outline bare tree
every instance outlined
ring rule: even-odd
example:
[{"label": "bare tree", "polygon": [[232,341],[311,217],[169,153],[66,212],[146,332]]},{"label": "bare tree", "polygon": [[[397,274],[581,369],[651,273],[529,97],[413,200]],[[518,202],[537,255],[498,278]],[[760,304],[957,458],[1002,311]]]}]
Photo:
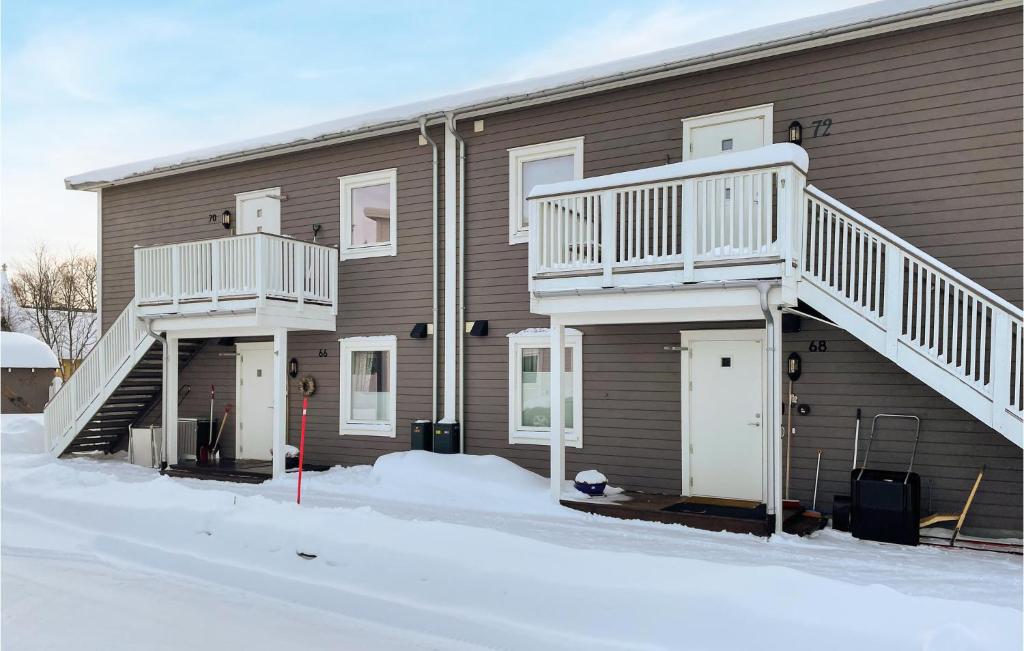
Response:
[{"label": "bare tree", "polygon": [[79,254],[73,251],[65,256],[59,257],[51,253],[44,243],[36,246],[28,260],[19,265],[10,281],[14,295],[40,339],[48,345],[63,362],[60,371],[65,380],[76,368],[78,363],[90,350],[96,339],[96,262],[93,256]]},{"label": "bare tree", "polygon": [[[2,286],[2,294],[0,294],[0,330],[19,332],[26,326],[27,317],[16,298],[8,280],[5,279]],[[7,266],[5,263],[2,267],[2,272],[6,278]]]}]

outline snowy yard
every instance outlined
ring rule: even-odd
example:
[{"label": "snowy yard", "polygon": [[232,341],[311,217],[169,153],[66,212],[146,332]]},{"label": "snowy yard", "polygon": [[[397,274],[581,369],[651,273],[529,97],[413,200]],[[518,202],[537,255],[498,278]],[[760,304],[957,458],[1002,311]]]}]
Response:
[{"label": "snowy yard", "polygon": [[112,459],[54,461],[42,455],[4,453],[2,471],[3,649],[279,648],[392,649],[824,649],[1021,649],[1021,558],[1016,556],[925,547],[905,548],[857,541],[828,530],[811,539],[754,537],[603,518],[557,507],[548,501],[546,481],[499,458],[402,453],[382,458],[377,465],[306,474],[302,507],[294,505],[295,476],[257,486],[174,479]]}]

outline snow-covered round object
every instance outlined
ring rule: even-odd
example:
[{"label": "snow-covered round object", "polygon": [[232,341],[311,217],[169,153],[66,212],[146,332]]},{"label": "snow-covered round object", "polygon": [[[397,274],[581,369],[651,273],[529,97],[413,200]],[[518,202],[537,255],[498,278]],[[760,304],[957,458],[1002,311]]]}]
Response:
[{"label": "snow-covered round object", "polygon": [[25,334],[3,331],[0,335],[0,367],[7,368],[21,368],[56,369],[59,365],[58,359],[49,347],[40,340]]},{"label": "snow-covered round object", "polygon": [[589,484],[593,485],[607,483],[607,479],[603,474],[596,470],[587,470],[576,473],[575,482],[585,484]]}]

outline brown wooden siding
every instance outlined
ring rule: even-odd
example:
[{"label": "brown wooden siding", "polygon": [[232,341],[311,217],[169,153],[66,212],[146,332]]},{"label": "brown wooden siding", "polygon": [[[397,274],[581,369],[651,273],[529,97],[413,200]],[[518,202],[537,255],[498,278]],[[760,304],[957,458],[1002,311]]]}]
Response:
[{"label": "brown wooden siding", "polygon": [[[485,116],[485,131],[476,134],[467,120],[460,130],[467,142],[466,319],[490,321],[488,338],[467,337],[465,428],[468,452],[499,454],[546,475],[546,447],[508,444],[507,333],[548,324],[528,310],[526,244],[508,245],[507,148],[585,135],[585,175],[594,176],[681,160],[681,118],[769,102],[774,103],[775,138],[780,141],[792,119],[804,123],[811,182],[1015,303],[1021,302],[1021,13],[1017,10],[814,50],[522,110]],[[223,235],[219,226],[206,224],[206,214],[234,207],[235,192],[280,185],[289,198],[282,206],[283,232],[308,239],[313,223],[322,223],[321,242],[338,243],[338,175],[399,167],[399,256],[341,263],[341,306],[337,333],[292,333],[288,353],[300,360],[300,375],[312,374],[320,387],[310,406],[308,452],[311,463],[366,463],[391,450],[407,449],[409,422],[430,416],[430,340],[409,340],[411,324],[430,320],[430,149],[416,146],[416,134],[407,133],[107,189],[103,200],[104,323],[110,323],[132,294],[132,245],[172,242]],[[786,351],[805,348],[809,337],[829,339],[829,353],[804,356],[806,370],[798,391],[813,413],[798,420],[792,492],[808,498],[815,449],[825,448],[820,496],[826,509],[833,493],[843,492],[855,408],[919,413],[926,421],[919,464],[933,509],[957,509],[977,465],[990,464],[972,523],[992,528],[1020,529],[1021,451],[843,332],[810,330],[785,338]],[[584,450],[568,450],[569,471],[598,466],[616,484],[639,490],[675,492],[680,482],[679,359],[663,347],[678,344],[679,324],[584,328]],[[338,437],[338,336],[397,334],[398,338],[398,438]],[[294,443],[300,398],[292,386],[289,438]],[[813,138],[812,121],[831,117],[831,135]]]},{"label": "brown wooden siding", "polygon": [[[321,223],[320,243],[338,245],[340,224],[339,176],[398,167],[398,256],[340,262],[340,305],[336,332],[290,333],[287,354],[299,360],[300,376],[313,375],[319,388],[309,407],[307,449],[313,463],[366,463],[387,452],[409,448],[409,422],[431,416],[431,342],[407,337],[414,323],[431,321],[431,152],[429,146],[418,146],[415,132],[106,189],[103,198],[103,322],[111,323],[133,295],[133,246],[178,242],[224,236],[222,226],[208,223],[207,214],[234,208],[234,193],[279,185],[288,199],[282,203],[282,233],[311,240],[313,223]],[[340,363],[338,338],[365,335],[394,335],[398,337],[398,438],[338,436]],[[209,383],[218,384],[218,413],[234,394],[234,358],[218,356],[222,349],[209,346],[181,372],[181,384],[191,383],[194,391],[179,408],[180,416],[207,416]],[[296,438],[301,398],[296,381],[291,381],[289,442]],[[230,419],[225,433],[227,450],[234,450],[234,422]],[[440,143],[444,135],[438,128],[431,135]],[[439,360],[439,374],[443,373],[443,359]]]},{"label": "brown wooden siding", "polygon": [[[527,244],[508,245],[507,188],[508,148],[576,136],[585,137],[584,173],[589,177],[681,160],[681,118],[773,102],[776,141],[783,140],[790,121],[799,120],[810,137],[814,119],[832,118],[831,134],[803,140],[810,157],[809,181],[1013,302],[1021,301],[1021,24],[1019,11],[856,42],[485,118],[485,132],[462,131],[468,145],[467,319],[489,319],[491,337],[468,339],[465,431],[469,452],[501,454],[546,475],[548,454],[546,447],[508,444],[507,333],[547,324],[529,312],[527,296]],[[805,358],[808,371],[799,390],[812,409],[795,441],[793,495],[810,500],[816,448],[826,448],[819,498],[827,510],[833,493],[848,493],[846,459],[852,460],[852,415],[859,405],[869,417],[880,409],[921,414],[925,422],[919,465],[932,509],[958,510],[978,466],[990,466],[972,522],[989,528],[1020,529],[1021,450],[844,332],[813,333],[835,341],[831,352]],[[584,448],[567,450],[568,472],[597,466],[616,483],[635,490],[678,491],[680,484],[679,356],[663,352],[663,346],[678,344],[679,325],[657,325],[584,328]],[[787,351],[807,344],[807,335],[786,336]]]}]

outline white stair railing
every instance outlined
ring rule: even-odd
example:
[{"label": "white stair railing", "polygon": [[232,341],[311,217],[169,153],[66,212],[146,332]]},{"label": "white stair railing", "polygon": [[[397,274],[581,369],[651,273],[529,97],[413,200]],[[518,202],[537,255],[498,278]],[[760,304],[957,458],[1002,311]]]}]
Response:
[{"label": "white stair railing", "polygon": [[129,304],[99,340],[74,373],[62,386],[44,408],[44,417],[47,451],[59,454],[75,436],[81,425],[91,417],[130,369],[139,348],[149,336],[142,322],[136,318],[134,304]]},{"label": "white stair railing", "polygon": [[[805,190],[806,211],[802,221],[801,280],[827,296],[864,320],[860,323],[848,320],[840,325],[903,366],[912,368],[919,376],[941,371],[941,380],[935,378],[930,384],[982,420],[1020,444],[1024,386],[1022,382],[1022,312],[1018,308],[811,185]],[[800,294],[819,310],[825,307],[805,290]],[[932,367],[919,365],[924,360]]]}]

